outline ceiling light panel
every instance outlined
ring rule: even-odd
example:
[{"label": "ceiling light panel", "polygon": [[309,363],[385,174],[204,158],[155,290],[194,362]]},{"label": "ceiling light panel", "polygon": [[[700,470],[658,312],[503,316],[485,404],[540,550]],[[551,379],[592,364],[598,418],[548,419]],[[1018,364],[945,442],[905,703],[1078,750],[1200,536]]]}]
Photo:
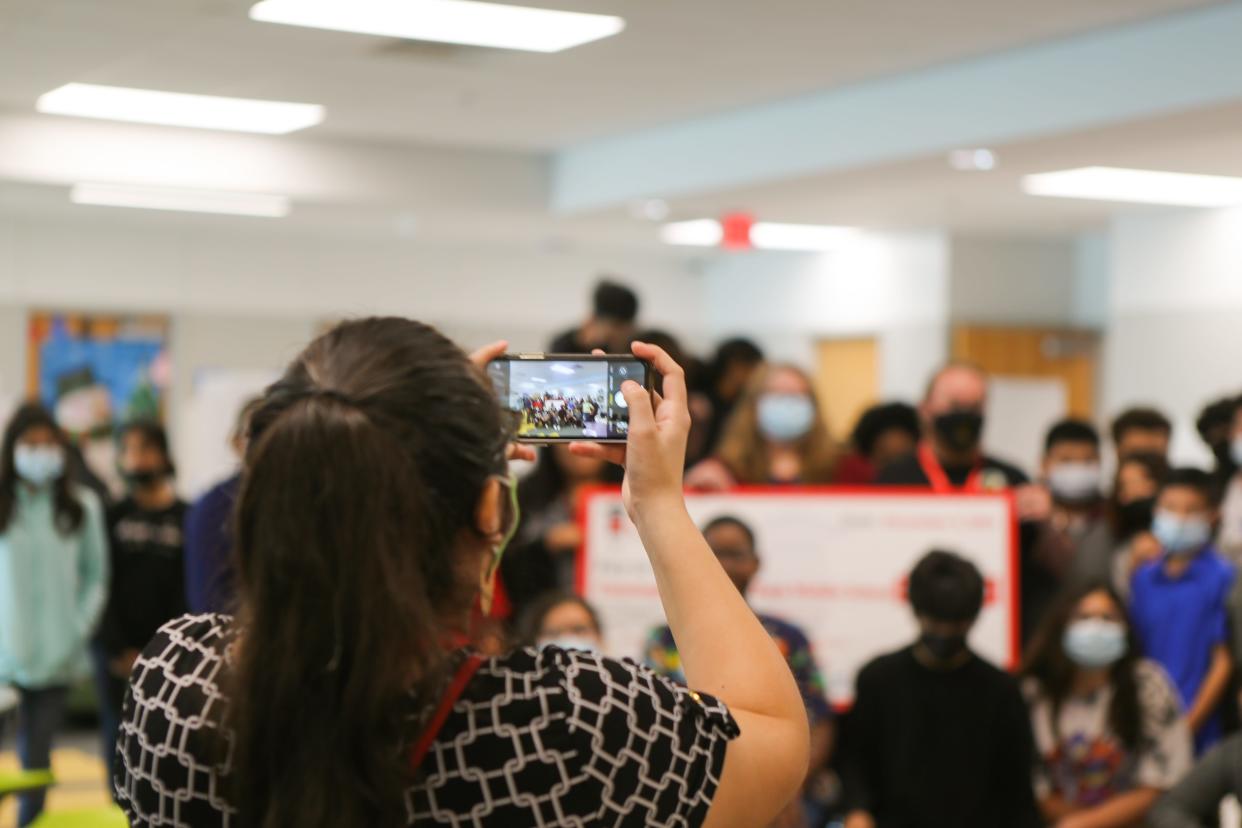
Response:
[{"label": "ceiling light panel", "polygon": [[234,98],[78,83],[70,83],[42,95],[35,104],[38,111],[51,114],[161,125],[270,134],[284,134],[316,125],[324,119],[324,107],[314,104]]},{"label": "ceiling light panel", "polygon": [[539,52],[557,52],[617,34],[625,28],[625,21],[621,17],[463,0],[262,0],[250,9],[250,18],[258,21],[407,39]]},{"label": "ceiling light panel", "polygon": [[70,199],[74,204],[250,216],[276,218],[287,216],[290,210],[290,201],[287,196],[267,194],[93,183],[78,183],[71,188]]},{"label": "ceiling light panel", "polygon": [[757,222],[750,228],[750,241],[756,249],[807,251],[823,251],[835,249],[858,233],[854,228],[824,225],[789,224],[766,222]]},{"label": "ceiling light panel", "polygon": [[1087,167],[1025,176],[1022,181],[1022,189],[1030,195],[1206,208],[1242,205],[1242,178],[1108,167]]}]

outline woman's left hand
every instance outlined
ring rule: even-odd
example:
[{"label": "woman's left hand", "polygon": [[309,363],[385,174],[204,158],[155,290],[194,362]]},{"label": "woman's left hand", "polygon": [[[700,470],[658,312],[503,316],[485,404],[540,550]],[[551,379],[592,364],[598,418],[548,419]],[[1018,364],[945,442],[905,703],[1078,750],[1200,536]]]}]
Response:
[{"label": "woman's left hand", "polygon": [[[470,354],[470,360],[481,370],[485,371],[489,363],[506,352],[508,348],[508,341],[500,340],[481,347]],[[534,447],[513,442],[509,444],[506,454],[507,460],[524,460],[533,462],[537,460],[537,454]]]}]

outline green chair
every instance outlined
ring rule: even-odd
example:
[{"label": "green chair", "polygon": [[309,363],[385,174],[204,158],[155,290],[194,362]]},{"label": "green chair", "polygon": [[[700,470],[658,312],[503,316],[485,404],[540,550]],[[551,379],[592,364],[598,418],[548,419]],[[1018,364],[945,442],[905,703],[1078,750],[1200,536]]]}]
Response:
[{"label": "green chair", "polygon": [[32,828],[129,828],[128,821],[121,808],[114,806],[75,810],[47,811],[32,824]]},{"label": "green chair", "polygon": [[55,784],[55,779],[51,770],[18,770],[20,771],[0,772],[0,799],[12,795],[48,788]]}]

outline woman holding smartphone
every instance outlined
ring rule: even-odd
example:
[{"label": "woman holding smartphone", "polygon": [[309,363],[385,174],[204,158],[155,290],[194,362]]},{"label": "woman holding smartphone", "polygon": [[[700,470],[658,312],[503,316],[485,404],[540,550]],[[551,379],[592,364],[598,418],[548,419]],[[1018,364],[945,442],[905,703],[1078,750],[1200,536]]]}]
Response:
[{"label": "woman holding smartphone", "polygon": [[505,349],[501,342],[470,359],[437,331],[413,321],[390,318],[347,322],[313,342],[269,390],[254,416],[237,521],[238,616],[186,616],[165,626],[137,661],[121,732],[116,794],[133,825],[390,826],[413,824],[754,826],[768,823],[797,792],[807,761],[807,724],[796,686],[776,647],[718,564],[684,508],[681,473],[689,422],[683,372],[661,349],[635,342],[633,351],[665,375],[663,400],[631,382],[622,387],[631,415],[629,446],[575,445],[574,452],[625,463],[624,500],[646,546],[692,692],[631,663],[553,646],[482,659],[468,646],[472,608],[487,595],[501,553],[517,519],[500,408],[480,367]]}]

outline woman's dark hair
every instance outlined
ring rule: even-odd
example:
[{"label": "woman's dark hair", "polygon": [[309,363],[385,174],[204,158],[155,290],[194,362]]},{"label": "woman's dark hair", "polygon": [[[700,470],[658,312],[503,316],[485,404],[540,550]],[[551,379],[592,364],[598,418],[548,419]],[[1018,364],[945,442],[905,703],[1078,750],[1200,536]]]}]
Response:
[{"label": "woman's dark hair", "polygon": [[551,590],[537,597],[522,613],[515,627],[516,643],[520,646],[533,646],[537,644],[544,623],[548,615],[555,609],[565,604],[575,604],[587,613],[597,633],[602,634],[602,627],[597,611],[583,598],[575,593],[563,590]]},{"label": "woman's dark hair", "polygon": [[749,365],[756,365],[764,361],[764,355],[761,349],[751,340],[737,336],[720,343],[713,355],[709,366],[710,378],[714,385],[734,363]]},{"label": "woman's dark hair", "polygon": [[1044,619],[1029,646],[1020,671],[1021,676],[1034,678],[1049,701],[1052,731],[1056,736],[1059,714],[1072,689],[1073,680],[1078,668],[1064,651],[1063,640],[1065,632],[1079,603],[1087,596],[1096,592],[1105,592],[1124,619],[1127,639],[1126,653],[1108,669],[1113,693],[1108,716],[1109,726],[1129,751],[1137,750],[1142,740],[1143,714],[1137,685],[1136,666],[1141,656],[1141,649],[1123,601],[1115,590],[1106,583],[1100,582],[1085,585],[1065,593]]},{"label": "woman's dark hair", "polygon": [[399,318],[373,318],[343,323],[311,343],[267,392],[251,418],[246,466],[237,508],[235,555],[239,593],[238,641],[230,676],[231,790],[242,828],[289,826],[393,826],[406,824],[403,791],[412,779],[405,748],[414,738],[405,717],[440,694],[450,663],[445,641],[465,626],[483,562],[455,555],[460,531],[475,531],[475,507],[489,478],[504,473],[507,436],[489,381],[450,340],[426,325]]},{"label": "woman's dark hair", "polygon": [[1120,541],[1128,540],[1138,531],[1145,531],[1148,527],[1128,526],[1123,518],[1123,505],[1119,500],[1119,483],[1122,469],[1127,465],[1137,465],[1142,467],[1145,473],[1154,483],[1153,500],[1171,471],[1169,462],[1163,455],[1153,452],[1137,452],[1126,457],[1118,462],[1109,504],[1109,519],[1115,538]]},{"label": "woman's dark hair", "polygon": [[925,616],[933,620],[952,622],[974,621],[980,613],[984,597],[984,583],[980,572],[973,563],[951,552],[934,549],[917,562],[908,579],[908,598],[916,615]]},{"label": "woman's dark hair", "polygon": [[[66,456],[66,469],[68,465],[68,439],[55,421],[51,413],[40,404],[31,402],[21,405],[6,425],[0,452],[0,533],[7,531],[15,509],[19,478],[16,472],[15,463],[16,446],[19,439],[32,428],[45,427],[52,431]],[[84,509],[80,501],[72,492],[70,476],[65,472],[53,482],[54,518],[57,531],[66,535],[76,531],[81,525],[84,515]]]},{"label": "woman's dark hair", "polygon": [[[553,448],[541,449],[535,468],[518,483],[519,508],[522,516],[533,516],[543,511],[563,496],[569,483],[564,471],[553,456]],[[609,485],[620,485],[623,479],[624,469],[611,463],[603,465],[598,483]]]},{"label": "woman's dark hair", "polygon": [[889,431],[900,431],[908,434],[915,443],[920,439],[921,433],[918,412],[914,406],[901,402],[891,402],[871,406],[860,416],[854,428],[850,439],[854,448],[867,458],[871,456],[881,436]]},{"label": "woman's dark hair", "polygon": [[165,464],[165,472],[170,476],[175,475],[175,466],[172,456],[167,432],[163,425],[157,421],[149,419],[141,419],[128,422],[118,428],[116,438],[119,445],[129,434],[134,433],[139,434],[145,443],[156,448],[164,458]]}]

